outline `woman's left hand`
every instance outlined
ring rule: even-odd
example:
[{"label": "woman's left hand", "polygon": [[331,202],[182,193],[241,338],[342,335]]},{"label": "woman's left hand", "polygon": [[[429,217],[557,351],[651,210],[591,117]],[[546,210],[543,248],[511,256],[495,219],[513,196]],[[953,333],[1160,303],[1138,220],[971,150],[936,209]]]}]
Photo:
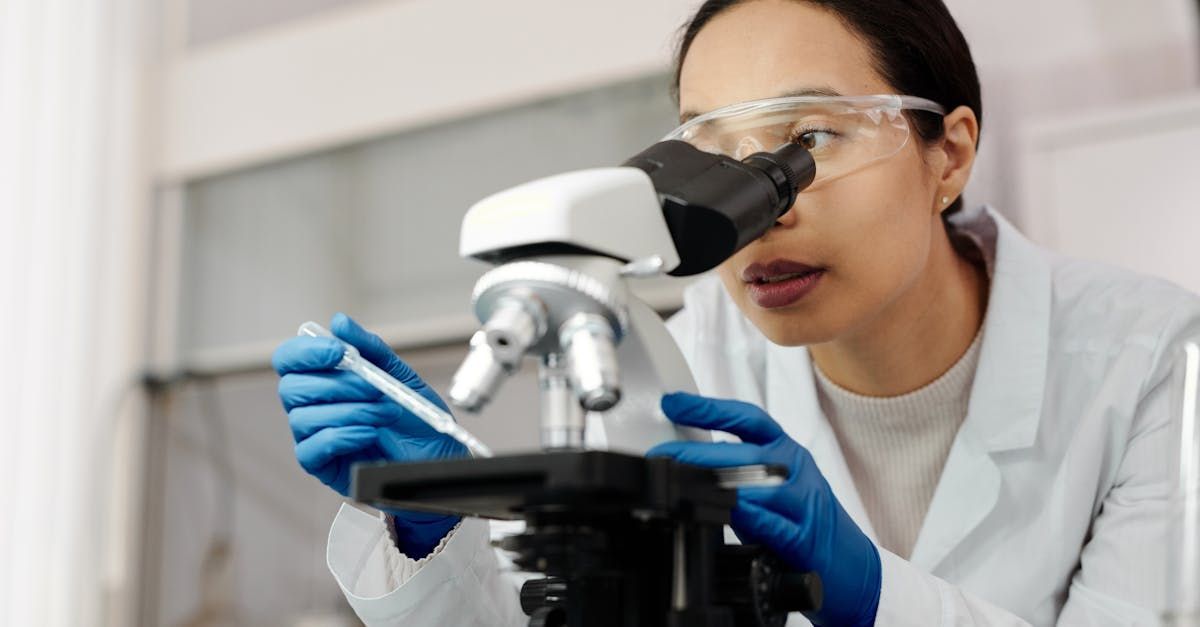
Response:
[{"label": "woman's left hand", "polygon": [[738,501],[731,514],[731,526],[743,543],[763,545],[799,572],[815,571],[821,578],[825,596],[820,610],[808,616],[817,625],[873,625],[876,615],[881,591],[881,564],[877,548],[843,509],[808,451],[785,434],[780,426],[759,407],[739,401],[714,399],[683,393],[665,395],[660,403],[665,414],[676,424],[727,432],[741,439],[742,443],[668,442],[648,450],[647,456],[669,456],[681,462],[708,467],[721,467],[762,464],[787,466],[789,473],[786,482],[776,487],[738,488]]}]

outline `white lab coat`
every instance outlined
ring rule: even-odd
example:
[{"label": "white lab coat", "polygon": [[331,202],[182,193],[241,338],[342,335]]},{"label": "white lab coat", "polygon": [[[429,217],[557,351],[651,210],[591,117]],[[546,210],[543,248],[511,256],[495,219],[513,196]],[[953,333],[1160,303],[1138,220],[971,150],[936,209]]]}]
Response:
[{"label": "white lab coat", "polygon": [[[881,550],[883,584],[877,624],[928,627],[943,625],[1151,625],[1163,603],[1167,541],[1165,520],[1169,410],[1166,380],[1175,347],[1186,337],[1200,337],[1200,299],[1174,285],[1101,265],[1059,258],[1034,246],[993,210],[979,209],[956,216],[957,232],[975,240],[984,254],[992,279],[981,354],[966,418],[954,442],[910,561]],[[345,505],[330,530],[327,563],[352,605],[367,625],[527,625],[516,601],[520,578],[508,571],[508,561],[488,546],[489,524],[466,519],[432,556],[417,564],[399,554],[380,518]],[[845,509],[870,536],[875,536],[831,427],[820,412],[807,349],[770,344],[741,314],[713,277],[689,287],[684,310],[669,323],[705,395],[746,400],[763,406],[795,440],[808,448]],[[801,615],[793,615],[788,625],[808,624]]]}]

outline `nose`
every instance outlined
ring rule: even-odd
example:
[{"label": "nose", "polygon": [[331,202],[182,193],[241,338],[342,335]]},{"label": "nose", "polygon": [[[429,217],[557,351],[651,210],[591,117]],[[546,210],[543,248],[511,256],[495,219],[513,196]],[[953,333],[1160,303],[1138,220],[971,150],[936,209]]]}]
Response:
[{"label": "nose", "polygon": [[751,155],[765,150],[761,142],[756,138],[747,136],[740,139],[735,150],[735,159],[742,160]]}]

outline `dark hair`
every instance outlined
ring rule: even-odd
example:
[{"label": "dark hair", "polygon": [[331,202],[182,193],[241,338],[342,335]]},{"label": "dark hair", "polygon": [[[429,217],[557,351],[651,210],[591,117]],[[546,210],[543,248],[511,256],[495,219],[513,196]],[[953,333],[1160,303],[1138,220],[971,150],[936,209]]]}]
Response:
[{"label": "dark hair", "polygon": [[[834,13],[850,28],[866,40],[871,48],[876,71],[899,93],[923,97],[942,104],[948,112],[965,105],[973,110],[981,126],[983,116],[980,85],[968,43],[942,0],[797,0],[818,6]],[[677,100],[683,62],[696,36],[709,21],[726,10],[749,0],[706,0],[683,28],[676,54],[672,92]],[[944,137],[944,119],[936,114],[919,111],[906,111],[907,115],[918,136],[927,143]],[[957,198],[944,215],[961,210],[963,201]]]}]

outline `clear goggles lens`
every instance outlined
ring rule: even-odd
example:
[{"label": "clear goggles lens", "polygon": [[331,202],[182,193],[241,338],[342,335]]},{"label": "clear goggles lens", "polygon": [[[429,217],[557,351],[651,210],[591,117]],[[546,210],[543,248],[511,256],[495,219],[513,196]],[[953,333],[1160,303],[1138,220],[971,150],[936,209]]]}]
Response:
[{"label": "clear goggles lens", "polygon": [[756,152],[773,151],[787,143],[798,143],[810,151],[817,165],[816,177],[809,189],[858,171],[898,153],[909,141],[912,131],[902,110],[915,108],[944,115],[944,108],[931,101],[915,97],[886,95],[858,97],[791,97],[754,101],[727,106],[696,117],[674,130],[663,140],[682,140],[702,150],[740,160]]}]

